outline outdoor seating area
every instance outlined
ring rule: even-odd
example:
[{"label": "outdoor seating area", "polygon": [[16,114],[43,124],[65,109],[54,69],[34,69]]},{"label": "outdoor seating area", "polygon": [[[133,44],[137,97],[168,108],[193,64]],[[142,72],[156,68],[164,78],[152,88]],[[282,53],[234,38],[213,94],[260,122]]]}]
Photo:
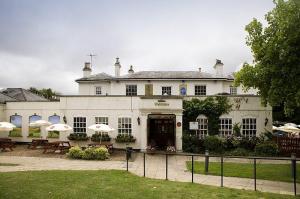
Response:
[{"label": "outdoor seating area", "polygon": [[8,150],[13,151],[13,149],[15,146],[15,141],[14,143],[11,139],[7,138],[0,138],[0,149],[1,147],[2,151],[6,151],[6,149],[10,149]]}]

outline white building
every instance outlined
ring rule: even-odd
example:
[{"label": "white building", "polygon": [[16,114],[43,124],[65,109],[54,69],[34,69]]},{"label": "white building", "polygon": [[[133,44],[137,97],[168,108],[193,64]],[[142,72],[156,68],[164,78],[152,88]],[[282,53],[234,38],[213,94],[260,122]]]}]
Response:
[{"label": "white building", "polygon": [[[136,138],[136,142],[131,145],[136,149],[145,149],[151,142],[162,148],[168,145],[174,145],[178,151],[182,149],[182,124],[183,100],[187,100],[195,97],[203,99],[208,96],[214,96],[220,94],[227,95],[233,105],[233,110],[228,114],[220,117],[220,134],[227,135],[232,133],[232,124],[237,123],[242,124],[242,134],[249,136],[254,136],[266,130],[270,131],[272,126],[272,107],[262,107],[255,90],[245,93],[240,88],[232,87],[233,79],[231,75],[227,76],[223,75],[223,63],[218,59],[215,65],[215,74],[210,74],[203,72],[199,69],[195,71],[148,71],[134,72],[132,65],[126,75],[120,75],[121,66],[118,57],[115,64],[115,76],[104,73],[92,74],[90,63],[85,63],[83,70],[83,77],[76,80],[79,86],[79,95],[61,95],[59,101],[52,102],[34,98],[30,100],[21,100],[5,92],[0,95],[0,120],[10,121],[18,117],[21,128],[21,137],[13,137],[17,141],[30,141],[28,126],[31,118],[53,119],[55,118],[72,126],[75,132],[93,134],[86,128],[93,123],[105,123],[117,130],[110,135],[113,139],[119,134],[130,134]],[[199,123],[199,133],[207,133],[207,119],[200,115],[198,119]],[[115,142],[114,147],[121,148],[126,146]],[[48,136],[43,132],[43,137]],[[60,137],[65,140],[65,135]]]}]

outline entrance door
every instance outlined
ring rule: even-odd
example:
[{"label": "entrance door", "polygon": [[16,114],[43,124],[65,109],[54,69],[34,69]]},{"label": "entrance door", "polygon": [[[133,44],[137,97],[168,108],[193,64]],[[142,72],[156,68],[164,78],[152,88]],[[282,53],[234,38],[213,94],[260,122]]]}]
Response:
[{"label": "entrance door", "polygon": [[148,118],[148,145],[151,145],[151,147],[155,147],[159,150],[165,150],[167,146],[175,146],[175,115],[149,115]]}]

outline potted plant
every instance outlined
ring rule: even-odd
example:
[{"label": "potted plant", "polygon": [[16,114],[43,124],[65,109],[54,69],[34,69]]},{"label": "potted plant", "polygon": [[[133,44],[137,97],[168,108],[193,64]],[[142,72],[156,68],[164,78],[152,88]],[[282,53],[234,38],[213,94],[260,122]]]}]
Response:
[{"label": "potted plant", "polygon": [[68,137],[69,140],[73,142],[74,142],[75,145],[86,145],[86,141],[90,140],[89,139],[89,138],[86,133],[71,133]]}]

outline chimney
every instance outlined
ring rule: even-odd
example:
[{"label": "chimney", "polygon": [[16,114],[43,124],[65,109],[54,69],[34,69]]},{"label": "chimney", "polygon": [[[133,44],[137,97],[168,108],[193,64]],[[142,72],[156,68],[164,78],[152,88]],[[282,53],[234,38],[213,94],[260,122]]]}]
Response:
[{"label": "chimney", "polygon": [[221,60],[217,59],[216,60],[216,64],[214,66],[215,71],[216,69],[215,73],[216,71],[216,76],[219,77],[223,77],[223,65],[224,65]]},{"label": "chimney", "polygon": [[201,67],[198,68],[199,72],[201,72]]},{"label": "chimney", "polygon": [[114,66],[115,66],[115,77],[119,77],[120,75],[120,69],[121,67],[118,56],[116,59],[116,62]]},{"label": "chimney", "polygon": [[129,70],[128,71],[129,74],[133,74],[134,73],[133,66],[131,65]]},{"label": "chimney", "polygon": [[92,71],[91,67],[91,63],[89,62],[85,62],[83,70],[83,77],[87,78],[88,77],[91,75]]}]

